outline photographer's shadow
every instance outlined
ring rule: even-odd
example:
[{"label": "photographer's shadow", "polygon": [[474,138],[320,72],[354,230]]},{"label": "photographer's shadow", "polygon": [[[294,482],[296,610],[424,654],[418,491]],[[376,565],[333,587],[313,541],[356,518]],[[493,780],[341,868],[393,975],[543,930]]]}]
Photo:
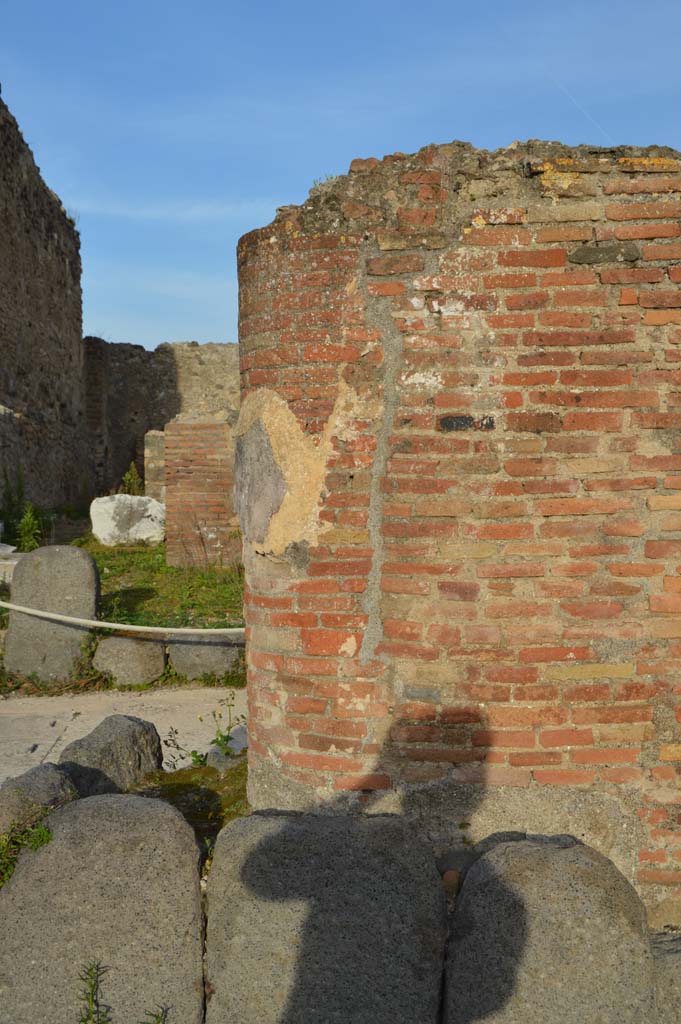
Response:
[{"label": "photographer's shadow", "polygon": [[[278,1007],[267,1020],[282,1024],[385,1024],[472,1024],[486,1020],[505,1005],[514,988],[517,966],[523,952],[526,930],[523,903],[500,879],[491,877],[488,884],[496,919],[484,924],[507,937],[504,954],[484,976],[466,954],[470,936],[481,925],[464,898],[447,919],[444,886],[427,840],[425,804],[434,787],[453,787],[451,835],[460,834],[460,822],[469,820],[485,794],[484,763],[472,735],[485,727],[481,716],[457,728],[457,748],[450,751],[451,772],[446,780],[399,786],[401,813],[381,814],[382,792],[365,790],[350,798],[344,793],[323,806],[323,813],[269,814],[267,833],[246,859],[240,880],[259,900],[307,902],[304,924],[290,939],[298,943],[294,976]],[[399,779],[403,769],[416,763],[401,739],[413,723],[396,723],[370,774]],[[448,860],[464,873],[478,852],[458,842]]]}]

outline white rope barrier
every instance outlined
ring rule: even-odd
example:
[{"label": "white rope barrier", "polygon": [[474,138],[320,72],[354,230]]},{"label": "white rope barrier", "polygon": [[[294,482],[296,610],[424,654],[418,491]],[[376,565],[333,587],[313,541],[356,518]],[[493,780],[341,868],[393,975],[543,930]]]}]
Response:
[{"label": "white rope barrier", "polygon": [[63,615],[59,613],[35,609],[6,602],[0,600],[0,607],[39,618],[95,629],[106,629],[121,632],[137,632],[142,633],[205,636],[227,636],[232,637],[236,640],[245,640],[245,628],[205,628],[144,626],[129,624],[86,619]]}]

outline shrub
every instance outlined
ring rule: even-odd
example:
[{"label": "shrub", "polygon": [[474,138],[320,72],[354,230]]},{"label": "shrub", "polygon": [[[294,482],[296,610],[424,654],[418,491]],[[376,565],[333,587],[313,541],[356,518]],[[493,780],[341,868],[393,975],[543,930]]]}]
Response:
[{"label": "shrub", "polygon": [[41,524],[36,510],[30,502],[27,502],[24,509],[22,516],[17,528],[16,535],[17,547],[20,552],[29,552],[39,547],[42,537],[42,533]]},{"label": "shrub", "polygon": [[144,484],[139,474],[135,463],[132,461],[127,471],[124,475],[121,482],[119,493],[138,496],[144,496]]}]

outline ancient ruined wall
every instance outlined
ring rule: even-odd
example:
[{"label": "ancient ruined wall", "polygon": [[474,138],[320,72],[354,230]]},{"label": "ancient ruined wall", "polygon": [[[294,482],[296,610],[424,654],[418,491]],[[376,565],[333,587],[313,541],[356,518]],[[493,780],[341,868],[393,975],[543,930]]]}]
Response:
[{"label": "ancient ruined wall", "polygon": [[227,565],[240,555],[238,521],[234,514],[232,496],[234,481],[234,439],[232,427],[225,421],[192,420],[173,420],[165,429],[166,562],[170,565]]},{"label": "ancient ruined wall", "polygon": [[43,506],[77,502],[91,493],[92,475],[84,427],[84,414],[79,235],[56,195],[45,186],[31,153],[7,107],[0,100],[0,473],[6,469],[11,479],[21,469],[28,497]]},{"label": "ancient ruined wall", "polygon": [[403,156],[354,161],[349,174],[317,188],[303,207],[284,209],[271,226],[245,236],[239,244],[243,394],[236,453],[248,588],[251,798],[255,806],[398,809],[417,821],[438,848],[474,841],[498,829],[574,833],[611,857],[642,891],[658,924],[681,918],[681,368],[681,156],[668,150],[570,148],[531,142],[488,154],[457,143]]},{"label": "ancient ruined wall", "polygon": [[102,493],[117,487],[130,462],[136,460],[140,474],[144,469],[144,435],[151,430],[162,430],[172,418],[221,413],[238,409],[239,399],[238,350],[237,345],[184,343],[161,344],[153,352],[136,345],[109,342],[88,336],[85,340],[88,407],[88,423],[96,458],[98,489]]}]

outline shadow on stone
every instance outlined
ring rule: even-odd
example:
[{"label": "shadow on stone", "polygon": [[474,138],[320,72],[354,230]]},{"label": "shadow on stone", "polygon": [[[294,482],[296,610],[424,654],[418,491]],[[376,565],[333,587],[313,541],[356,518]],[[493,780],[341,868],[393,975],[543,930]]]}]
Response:
[{"label": "shadow on stone", "polygon": [[[401,814],[382,814],[380,792],[345,793],[306,814],[263,812],[225,827],[218,838],[208,889],[208,948],[207,975],[213,995],[207,1005],[207,1024],[312,1024],[436,1024],[441,1020],[447,932],[445,889],[440,873],[453,868],[453,862],[439,865],[417,825],[423,786],[406,785],[400,788]],[[493,986],[481,977],[478,983],[486,991],[483,1001],[468,1001],[465,991],[454,995],[457,1024],[470,1024],[490,1018],[503,1008],[512,995],[525,944],[526,926],[523,901],[498,878],[491,911],[503,917],[506,939]],[[388,740],[372,772],[394,773],[401,754]],[[484,793],[483,772],[478,769],[477,784],[465,788],[470,803],[457,806],[456,815],[470,815]],[[463,874],[483,851],[462,847],[456,852],[456,868]],[[454,937],[463,938],[467,927],[453,915],[448,923]],[[482,723],[476,720],[468,729],[472,755],[472,731]],[[266,969],[254,973],[256,958]]]}]

